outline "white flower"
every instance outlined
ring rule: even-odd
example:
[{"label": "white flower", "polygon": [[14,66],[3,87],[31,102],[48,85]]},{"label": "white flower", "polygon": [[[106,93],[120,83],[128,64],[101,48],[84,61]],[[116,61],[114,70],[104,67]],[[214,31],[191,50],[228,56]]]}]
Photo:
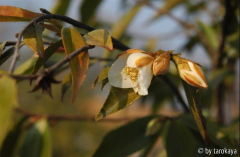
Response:
[{"label": "white flower", "polygon": [[140,95],[147,95],[148,93],[148,88],[150,85],[153,75],[153,73],[152,66],[154,58],[150,53],[147,53],[137,49],[129,49],[124,53],[118,57],[118,58],[112,65],[109,70],[108,75],[109,82],[112,86],[122,88],[133,88],[134,91]]}]

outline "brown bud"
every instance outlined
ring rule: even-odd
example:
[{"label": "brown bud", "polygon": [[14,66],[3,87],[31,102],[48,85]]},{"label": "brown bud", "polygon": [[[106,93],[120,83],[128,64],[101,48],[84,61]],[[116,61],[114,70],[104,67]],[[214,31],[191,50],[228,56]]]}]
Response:
[{"label": "brown bud", "polygon": [[199,64],[196,63],[186,59],[182,58],[178,56],[173,56],[173,59],[176,64],[181,78],[189,84],[193,86],[203,88],[207,88],[208,86],[203,72]]},{"label": "brown bud", "polygon": [[153,63],[153,73],[155,76],[158,75],[162,75],[166,74],[169,68],[170,60],[170,56],[169,52],[163,52],[165,53],[158,54],[155,59]]}]

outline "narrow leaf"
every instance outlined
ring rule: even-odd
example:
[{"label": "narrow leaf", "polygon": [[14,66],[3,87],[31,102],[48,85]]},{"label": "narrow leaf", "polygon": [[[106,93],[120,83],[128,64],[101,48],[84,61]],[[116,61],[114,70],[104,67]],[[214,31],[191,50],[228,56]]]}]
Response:
[{"label": "narrow leaf", "polygon": [[[3,53],[0,57],[0,66],[8,59],[12,56],[15,50],[15,47],[14,46],[10,48]],[[22,47],[24,43],[22,42],[20,45],[20,47]]]},{"label": "narrow leaf", "polygon": [[71,77],[71,73],[68,73],[64,78],[62,82],[61,95],[61,101],[63,101],[64,96],[66,92],[71,86],[72,82]]},{"label": "narrow leaf", "polygon": [[[232,142],[230,138],[229,134],[225,134],[227,133],[222,129],[225,127],[221,127],[217,125],[217,124],[213,122],[208,119],[206,119],[207,123],[207,126],[209,134],[210,143],[209,145],[216,148],[216,147],[221,148],[229,148],[234,149],[232,148],[238,147],[237,144],[237,143]],[[202,136],[200,135],[199,137],[199,132],[195,122],[192,117],[193,116],[187,115],[185,115],[180,118],[180,120],[186,125],[184,126],[188,127],[190,131],[191,130],[195,136],[195,137],[197,140],[197,141],[202,143],[202,145],[207,145],[203,142],[205,141],[201,138],[198,138]]]},{"label": "narrow leaf", "polygon": [[162,123],[159,119],[159,117],[152,119],[148,124],[147,126],[146,135],[147,136],[156,134],[158,132],[162,125]]},{"label": "narrow leaf", "polygon": [[[136,15],[142,7],[143,5],[142,3],[138,3],[130,9],[129,10],[129,11],[124,14],[113,26],[111,29],[111,36],[117,39],[121,39],[122,38],[124,34],[127,29],[127,28],[133,20]],[[111,58],[112,55],[113,57],[113,53],[108,53],[110,52],[106,50],[105,52],[104,50],[103,57],[107,58]]]},{"label": "narrow leaf", "polygon": [[97,29],[99,30],[95,30],[88,33],[84,35],[85,40],[86,38],[86,43],[90,45],[99,46],[105,48],[110,51],[114,50],[113,49],[113,45],[111,36],[110,36],[108,31],[103,29]]},{"label": "narrow leaf", "polygon": [[33,69],[36,62],[36,58],[31,58],[25,62],[19,66],[18,66],[14,72],[14,74],[20,75],[21,74],[30,74]]},{"label": "narrow leaf", "polygon": [[105,117],[107,117],[106,116],[116,112],[128,106],[129,106],[139,98],[140,98],[140,95],[136,94],[133,90],[132,88],[128,89],[119,88],[113,87],[111,87],[110,92],[102,108],[99,113],[96,117],[96,118],[94,119],[99,120]]},{"label": "narrow leaf", "polygon": [[53,8],[51,12],[55,14],[65,15],[67,11],[68,7],[69,9],[69,5],[71,1],[72,0],[67,0],[61,1],[63,0],[57,0],[57,2],[55,2],[55,6]]},{"label": "narrow leaf", "polygon": [[[192,157],[197,155],[197,149],[201,147],[200,146],[197,140],[195,139],[190,130],[186,127],[179,121],[175,121],[169,126],[166,138],[166,144],[167,156],[170,157]],[[187,152],[186,150],[187,148]]]},{"label": "narrow leaf", "polygon": [[[81,21],[86,24],[93,24],[90,22],[94,21],[95,15],[95,13],[99,5],[102,1],[102,0],[93,1],[85,0],[84,0],[81,5],[79,10],[80,10],[81,17]],[[90,12],[88,11],[91,10]]]},{"label": "narrow leaf", "polygon": [[15,149],[17,145],[21,132],[22,134],[23,128],[22,130],[23,126],[23,125],[25,121],[27,118],[28,117],[23,117],[20,121],[15,124],[6,137],[3,143],[2,148],[0,148],[0,157],[12,157]]},{"label": "narrow leaf", "polygon": [[134,18],[135,16],[141,8],[143,5],[140,3],[139,3],[136,5],[123,15],[120,20],[115,23],[111,30],[111,33],[114,38],[119,39],[121,38],[126,30],[126,29]]},{"label": "narrow leaf", "polygon": [[206,121],[202,114],[200,98],[200,93],[198,89],[198,88],[192,86],[188,84],[184,81],[182,81],[188,101],[190,108],[192,114],[195,121],[197,125],[201,135],[205,142],[208,143],[209,141],[208,133],[207,130],[206,125]]},{"label": "narrow leaf", "polygon": [[17,101],[17,88],[15,80],[5,75],[1,75],[3,76],[0,76],[0,94],[1,92],[0,101],[0,131],[0,148],[2,147],[2,143],[10,128],[12,120],[11,117],[12,119],[13,108],[18,104]]},{"label": "narrow leaf", "polygon": [[212,26],[210,26],[202,22],[199,22],[199,25],[201,30],[207,41],[212,48],[216,50],[218,47],[219,42],[217,34]]},{"label": "narrow leaf", "polygon": [[42,15],[41,14],[32,12],[27,10],[16,7],[10,6],[0,6],[0,22],[6,22],[23,21],[29,21],[38,17]]},{"label": "narrow leaf", "polygon": [[[68,63],[70,63],[72,79],[72,103],[73,103],[77,95],[77,93],[80,87],[85,79],[88,70],[89,62],[89,56],[87,51],[85,51],[74,58]],[[68,55],[78,49],[86,45],[83,38],[79,32],[73,28],[63,27],[62,31],[61,32],[66,55]]]},{"label": "narrow leaf", "polygon": [[90,90],[94,88],[98,83],[102,82],[108,78],[108,72],[110,67],[108,67],[104,69],[99,75],[90,88]]},{"label": "narrow leaf", "polygon": [[62,46],[62,40],[59,40],[59,41],[51,45],[47,48],[45,50],[45,58],[42,58],[38,56],[36,63],[32,72],[32,74],[36,74],[38,71],[44,64],[54,53],[55,52],[59,49],[58,48]]},{"label": "narrow leaf", "polygon": [[1,56],[3,51],[4,51],[6,43],[8,42],[6,41],[5,41],[1,43],[0,46],[0,56]]},{"label": "narrow leaf", "polygon": [[115,130],[108,133],[104,138],[101,144],[93,156],[94,157],[123,157],[128,156],[133,153],[145,147],[150,143],[153,142],[151,141],[157,137],[153,136],[145,136],[146,129],[147,125],[151,119],[155,118],[157,116],[148,116],[150,117],[145,117],[137,120],[121,127]]},{"label": "narrow leaf", "polygon": [[27,29],[23,35],[23,39],[25,44],[33,51],[39,56],[43,58],[44,58],[44,46],[42,38],[42,33],[44,29],[43,28],[40,23],[38,23],[34,26],[31,26],[31,27]]},{"label": "narrow leaf", "polygon": [[162,7],[158,10],[157,15],[156,15],[150,20],[152,21],[157,19],[163,15],[164,13],[163,9],[164,10],[168,10],[167,11],[172,9],[182,3],[186,1],[184,0],[173,0],[169,1],[163,1],[165,2],[163,6],[164,7]]},{"label": "narrow leaf", "polygon": [[52,143],[50,135],[50,131],[46,119],[42,119],[38,121],[28,130],[25,140],[22,146],[21,145],[19,156],[22,157],[51,157],[52,155]]}]

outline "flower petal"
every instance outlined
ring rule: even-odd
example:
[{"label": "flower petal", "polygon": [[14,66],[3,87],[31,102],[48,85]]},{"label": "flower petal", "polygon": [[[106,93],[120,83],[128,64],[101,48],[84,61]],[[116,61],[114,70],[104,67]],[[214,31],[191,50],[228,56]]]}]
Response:
[{"label": "flower petal", "polygon": [[139,68],[137,69],[139,69],[138,80],[139,85],[138,94],[141,95],[147,95],[148,93],[148,88],[150,85],[153,75],[152,67],[152,63],[150,64],[149,64],[146,66]]},{"label": "flower petal", "polygon": [[109,82],[112,86],[122,88],[132,88],[132,82],[130,78],[125,75],[122,71],[126,66],[127,59],[130,54],[127,54],[120,56],[111,66],[109,70],[108,75]]},{"label": "flower petal", "polygon": [[137,68],[142,67],[143,67],[153,62],[153,57],[144,53],[134,53],[130,54],[127,60],[127,65],[130,67],[134,67],[132,68],[139,67]]}]

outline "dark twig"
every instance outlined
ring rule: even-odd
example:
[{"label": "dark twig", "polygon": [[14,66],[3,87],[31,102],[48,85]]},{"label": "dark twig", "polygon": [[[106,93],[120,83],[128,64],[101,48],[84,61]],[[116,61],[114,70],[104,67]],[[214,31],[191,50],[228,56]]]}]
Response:
[{"label": "dark twig", "polygon": [[69,61],[73,58],[80,54],[81,53],[89,49],[95,48],[93,47],[95,46],[87,45],[73,52],[60,61],[55,64],[49,68],[44,70],[49,75],[51,74],[63,65]]},{"label": "dark twig", "polygon": [[[17,42],[15,41],[7,41],[5,46],[11,46],[16,45]],[[43,41],[44,44],[49,45],[54,44],[51,42]],[[1,42],[0,44],[2,44]]]},{"label": "dark twig", "polygon": [[[76,27],[82,28],[89,31],[95,30],[95,29],[78,21],[77,21],[66,16],[52,14],[44,9],[41,9],[42,12],[48,14],[39,17],[33,20],[27,25],[23,28],[23,29],[18,35],[18,39],[15,45],[16,49],[14,53],[14,57],[11,64],[10,69],[10,71],[12,74],[15,67],[16,62],[19,56],[19,45],[24,32],[31,26],[45,19],[57,19],[68,23],[71,24]],[[76,56],[82,52],[94,47],[88,45],[72,53],[66,57],[62,60],[55,64],[51,67],[45,70],[37,75],[11,75],[13,78],[18,79],[36,79],[41,75],[46,75],[44,76],[50,75],[63,65]],[[169,79],[164,76],[162,78],[169,86],[174,92],[186,112],[189,112],[187,106],[183,100],[177,88]],[[115,48],[122,50],[126,50],[130,48],[119,41],[113,38],[112,39]],[[108,59],[103,59],[97,58],[100,60],[109,61],[113,61]]]},{"label": "dark twig", "polygon": [[[57,19],[68,23],[71,24],[76,27],[81,28],[90,31],[96,30],[95,29],[87,25],[73,19],[68,17],[68,16],[59,15],[51,14],[46,14],[48,15],[43,15],[33,20],[25,26],[22,30],[18,35],[18,39],[15,48],[16,48],[14,54],[13,59],[10,66],[9,72],[12,73],[13,73],[16,63],[19,57],[19,48],[21,40],[22,37],[24,33],[27,29],[33,25],[34,25],[43,20],[48,19]],[[112,40],[114,48],[122,50],[126,50],[130,48],[126,46],[119,41],[113,38],[112,39]]]},{"label": "dark twig", "polygon": [[[227,36],[230,34],[233,29],[233,27],[228,25],[231,24],[233,19],[235,16],[235,11],[237,7],[237,4],[232,0],[225,0],[224,2],[226,11],[225,12],[225,13],[222,25],[222,37],[221,42],[219,47],[219,51],[217,63],[215,68],[220,69],[224,67],[224,60],[227,56],[227,54],[224,50]],[[226,85],[224,84],[224,80],[217,86],[216,93],[216,102],[218,109],[218,121],[220,124],[224,124],[225,123],[224,119],[225,111],[227,110],[224,110],[224,102],[226,89]],[[231,71],[234,63],[234,61],[230,62],[227,65],[230,71]]]},{"label": "dark twig", "polygon": [[10,76],[15,79],[19,80],[23,80],[25,79],[30,80],[34,80],[38,78],[39,77],[44,77],[41,75],[48,76],[52,74],[63,65],[81,53],[89,49],[95,48],[93,47],[95,46],[87,45],[73,52],[64,58],[60,61],[55,64],[49,68],[45,69],[41,72],[39,74],[33,75],[17,75],[11,74]]},{"label": "dark twig", "polygon": [[160,75],[162,76],[159,76],[164,82],[168,84],[168,85],[176,96],[183,108],[185,112],[189,113],[190,112],[189,108],[188,108],[186,103],[184,101],[178,89],[172,81],[165,75]]}]

